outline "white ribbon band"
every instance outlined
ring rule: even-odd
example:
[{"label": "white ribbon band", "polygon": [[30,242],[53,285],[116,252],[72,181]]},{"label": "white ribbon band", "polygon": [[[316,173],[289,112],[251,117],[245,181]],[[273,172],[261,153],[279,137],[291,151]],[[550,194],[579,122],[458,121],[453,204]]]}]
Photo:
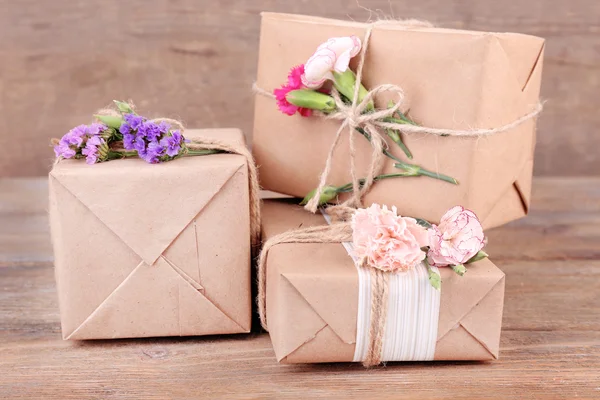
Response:
[{"label": "white ribbon band", "polygon": [[[389,293],[385,332],[383,338],[382,361],[431,361],[434,357],[437,337],[440,301],[440,291],[433,288],[429,282],[427,267],[422,263],[415,268],[407,272],[390,273],[388,294]],[[353,361],[358,362],[364,361],[367,353],[369,336],[370,316],[372,296],[371,275],[365,268],[359,266],[357,260],[353,254],[353,247],[351,242],[344,242],[343,245],[348,253],[353,259],[358,272],[359,280],[357,330],[355,352]],[[331,219],[326,213],[322,212],[325,219],[330,225]],[[437,268],[431,267],[438,274]]]}]

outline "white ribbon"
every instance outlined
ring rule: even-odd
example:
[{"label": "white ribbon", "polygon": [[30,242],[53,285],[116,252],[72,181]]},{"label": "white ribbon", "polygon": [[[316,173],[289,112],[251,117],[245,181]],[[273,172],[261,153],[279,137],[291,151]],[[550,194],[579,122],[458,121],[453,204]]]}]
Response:
[{"label": "white ribbon", "polygon": [[[440,291],[433,288],[429,282],[427,267],[422,263],[412,270],[405,272],[390,273],[388,306],[385,330],[383,340],[382,361],[429,361],[434,359],[437,337],[440,301]],[[359,275],[357,329],[354,363],[364,361],[368,347],[371,304],[371,275],[364,267],[360,267],[358,261],[354,255],[352,243],[344,241],[343,245],[349,255],[354,261]],[[322,211],[325,220],[330,224],[332,219]],[[437,268],[431,267],[438,274]]]}]

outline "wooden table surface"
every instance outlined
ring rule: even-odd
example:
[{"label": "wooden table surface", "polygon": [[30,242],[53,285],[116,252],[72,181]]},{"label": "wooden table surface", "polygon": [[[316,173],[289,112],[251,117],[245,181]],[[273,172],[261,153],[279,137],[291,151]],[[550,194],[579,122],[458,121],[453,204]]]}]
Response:
[{"label": "wooden table surface", "polygon": [[306,398],[325,397],[348,398],[470,398],[600,398],[600,178],[537,178],[534,185],[533,208],[529,217],[489,232],[491,258],[507,275],[506,297],[500,360],[492,362],[393,363],[366,371],[360,364],[336,364],[289,366],[277,364],[267,335],[260,333],[233,336],[66,342],[61,338],[47,217],[47,187],[45,179],[0,180],[0,398],[82,399],[87,398],[107,399],[269,398]]}]

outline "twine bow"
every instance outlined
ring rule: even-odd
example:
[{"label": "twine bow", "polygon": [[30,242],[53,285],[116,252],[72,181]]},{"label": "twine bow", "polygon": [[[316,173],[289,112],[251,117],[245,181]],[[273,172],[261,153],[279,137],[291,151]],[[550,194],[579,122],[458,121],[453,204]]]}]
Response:
[{"label": "twine bow", "polygon": [[[342,121],[329,150],[323,171],[320,176],[319,184],[313,196],[305,205],[305,209],[315,213],[319,205],[319,200],[327,184],[327,180],[332,168],[335,151],[339,144],[341,136],[346,129],[349,136],[350,160],[350,172],[353,190],[350,198],[341,205],[357,208],[362,206],[362,197],[371,189],[375,178],[381,171],[385,159],[382,150],[387,147],[387,143],[380,132],[381,129],[391,129],[405,133],[419,133],[446,136],[476,137],[491,135],[508,131],[536,117],[543,110],[543,103],[538,102],[531,111],[519,118],[505,125],[496,128],[463,130],[440,128],[435,128],[384,121],[388,117],[392,117],[400,108],[405,99],[404,92],[400,86],[389,84],[380,85],[369,91],[361,102],[357,103],[358,94],[360,89],[364,65],[372,32],[375,26],[384,25],[392,25],[405,28],[429,28],[434,26],[430,23],[425,21],[411,19],[407,20],[380,20],[367,25],[356,73],[353,99],[350,105],[346,104],[341,98],[338,92],[334,88],[331,94],[335,101],[337,108],[333,113],[324,115],[325,118]],[[356,174],[355,155],[355,137],[357,128],[364,130],[372,146],[371,162],[363,185]],[[391,92],[397,96],[395,104],[389,108],[365,113],[367,107],[380,92]],[[274,98],[273,94],[261,88],[255,83],[253,87],[254,92],[267,97]]]}]

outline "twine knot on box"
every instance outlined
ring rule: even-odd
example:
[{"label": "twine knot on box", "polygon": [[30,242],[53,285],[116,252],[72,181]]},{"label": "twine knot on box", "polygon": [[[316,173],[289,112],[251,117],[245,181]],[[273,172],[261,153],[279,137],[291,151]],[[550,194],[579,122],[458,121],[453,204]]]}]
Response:
[{"label": "twine knot on box", "polygon": [[[367,25],[357,65],[353,95],[349,103],[344,101],[336,89],[332,89],[331,96],[334,100],[336,108],[333,112],[319,113],[323,118],[341,121],[327,156],[324,168],[320,176],[319,183],[312,197],[307,201],[305,208],[313,213],[317,211],[321,196],[327,185],[327,180],[332,168],[334,155],[343,133],[348,132],[350,156],[350,169],[352,192],[350,198],[341,204],[352,207],[362,207],[362,197],[369,191],[383,167],[384,155],[395,159],[387,150],[387,144],[381,131],[392,130],[402,133],[419,133],[443,136],[476,137],[486,136],[508,131],[536,117],[543,110],[543,103],[537,103],[530,112],[511,122],[500,127],[485,129],[456,129],[434,128],[390,121],[391,117],[402,107],[405,97],[401,86],[390,84],[380,85],[367,92],[361,101],[357,101],[361,87],[364,66],[372,32],[376,26],[387,25],[409,29],[420,29],[434,27],[430,22],[411,20],[380,20]],[[365,178],[361,179],[356,174],[356,163],[355,134],[357,130],[370,141],[372,149],[371,161]],[[375,96],[383,92],[391,92],[397,96],[394,103],[387,109],[374,109],[372,106]],[[253,92],[266,97],[275,98],[274,94],[260,87],[254,82]],[[425,175],[456,183],[452,178],[442,179],[439,174],[429,173]],[[398,166],[411,168],[416,166],[405,164]],[[403,176],[416,176],[408,173]]]}]

